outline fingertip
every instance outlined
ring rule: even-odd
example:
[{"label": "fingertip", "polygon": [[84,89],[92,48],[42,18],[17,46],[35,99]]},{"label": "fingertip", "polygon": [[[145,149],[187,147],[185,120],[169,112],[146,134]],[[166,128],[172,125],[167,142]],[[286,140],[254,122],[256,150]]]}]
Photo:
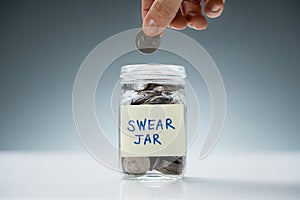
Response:
[{"label": "fingertip", "polygon": [[208,24],[208,23],[205,17],[199,13],[195,13],[191,12],[186,15],[186,17],[188,21],[188,25],[189,27],[194,29],[197,30],[203,30],[207,28]]},{"label": "fingertip", "polygon": [[176,16],[170,24],[169,27],[177,30],[181,30],[185,29],[187,25],[187,21],[185,17],[182,15],[181,11],[178,11],[177,15]]},{"label": "fingertip", "polygon": [[187,24],[181,25],[175,24],[177,25],[172,25],[172,23],[168,26],[171,28],[177,30],[184,30],[187,26]]},{"label": "fingertip", "polygon": [[156,36],[160,34],[164,31],[164,28],[161,28],[157,22],[155,20],[151,19],[145,19],[143,25],[143,32],[148,36]]},{"label": "fingertip", "polygon": [[208,23],[204,24],[199,24],[201,25],[193,23],[189,23],[188,26],[189,27],[195,30],[203,30],[207,29],[208,25]]},{"label": "fingertip", "polygon": [[224,2],[221,0],[216,0],[212,1],[208,1],[204,6],[204,10],[206,15],[211,18],[215,18],[219,17],[222,13],[224,9]]},{"label": "fingertip", "polygon": [[205,9],[205,14],[210,18],[216,18],[220,16],[221,16],[222,12],[223,12],[223,8],[221,7],[220,9],[216,11],[212,11],[211,9]]}]

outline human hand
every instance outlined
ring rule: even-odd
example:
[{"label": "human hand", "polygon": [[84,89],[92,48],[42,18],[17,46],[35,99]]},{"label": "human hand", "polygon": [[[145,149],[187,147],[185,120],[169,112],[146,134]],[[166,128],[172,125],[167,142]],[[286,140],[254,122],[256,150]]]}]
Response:
[{"label": "human hand", "polygon": [[[146,35],[150,36],[154,36],[158,35],[162,33],[166,27],[168,27],[180,30],[184,29],[187,26],[197,30],[202,30],[206,28],[208,24],[206,19],[202,13],[202,5],[201,7],[202,0],[142,0],[142,8],[143,26],[143,30]],[[224,9],[224,0],[204,0],[204,9],[205,15],[211,18],[215,18],[221,15],[221,14]]]}]

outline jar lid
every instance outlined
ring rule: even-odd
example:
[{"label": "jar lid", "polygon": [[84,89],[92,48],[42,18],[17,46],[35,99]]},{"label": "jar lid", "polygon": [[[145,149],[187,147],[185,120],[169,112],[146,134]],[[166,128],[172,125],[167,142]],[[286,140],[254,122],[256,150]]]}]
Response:
[{"label": "jar lid", "polygon": [[135,64],[131,65],[126,65],[121,68],[120,77],[124,80],[130,81],[139,80],[162,80],[166,79],[181,80],[185,78],[186,77],[185,68],[182,66],[177,65],[159,64]]}]

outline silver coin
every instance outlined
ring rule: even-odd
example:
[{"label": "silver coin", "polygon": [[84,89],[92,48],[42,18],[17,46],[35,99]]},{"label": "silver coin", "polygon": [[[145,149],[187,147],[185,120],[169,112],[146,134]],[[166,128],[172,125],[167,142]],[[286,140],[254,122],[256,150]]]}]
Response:
[{"label": "silver coin", "polygon": [[145,89],[146,90],[152,90],[156,87],[161,85],[154,83],[149,83]]},{"label": "silver coin", "polygon": [[161,160],[160,164],[161,162],[161,165],[159,166],[166,168],[173,169],[174,170],[180,167],[182,165],[180,164],[176,164],[165,160]]},{"label": "silver coin", "polygon": [[182,172],[183,171],[179,169],[177,170],[173,170],[169,168],[165,167],[164,168],[160,168],[156,170],[164,174],[173,175],[180,175]]},{"label": "silver coin", "polygon": [[141,91],[141,94],[148,97],[152,97],[156,95],[156,92],[152,90],[144,90],[146,91]]},{"label": "silver coin", "polygon": [[161,86],[158,86],[152,89],[155,91],[161,92],[165,90],[165,87],[164,87],[160,85]]},{"label": "silver coin", "polygon": [[171,91],[162,91],[162,95],[165,96],[169,96],[173,95],[173,92]]},{"label": "silver coin", "polygon": [[179,168],[175,170],[165,167],[163,168],[155,169],[158,171],[164,174],[165,174],[180,175],[182,172],[182,168]]},{"label": "silver coin", "polygon": [[169,162],[177,164],[182,164],[182,163],[184,159],[184,157],[181,157],[172,156],[168,157],[164,157],[163,159]]},{"label": "silver coin", "polygon": [[163,96],[155,96],[151,98],[150,98],[143,103],[145,104],[174,104],[174,100],[172,98]]},{"label": "silver coin", "polygon": [[151,171],[155,169],[156,169],[156,168],[158,165],[160,160],[159,157],[151,157],[150,160],[151,165],[150,170]]},{"label": "silver coin", "polygon": [[152,37],[145,35],[143,31],[140,31],[136,36],[135,42],[137,49],[141,52],[146,54],[150,54],[156,51],[159,47],[161,43],[161,41],[160,36],[156,36]]},{"label": "silver coin", "polygon": [[169,157],[164,157],[160,158],[160,161],[159,166],[156,167],[156,170],[164,174],[174,175],[178,175],[182,173],[183,169],[183,163],[184,157],[175,157],[171,156]]},{"label": "silver coin", "polygon": [[135,83],[137,84],[133,84],[133,90],[139,91],[144,90],[147,86],[147,84],[141,83]]},{"label": "silver coin", "polygon": [[125,172],[129,174],[145,174],[150,168],[150,159],[147,157],[125,157],[121,159],[123,160],[122,161],[123,167]]}]

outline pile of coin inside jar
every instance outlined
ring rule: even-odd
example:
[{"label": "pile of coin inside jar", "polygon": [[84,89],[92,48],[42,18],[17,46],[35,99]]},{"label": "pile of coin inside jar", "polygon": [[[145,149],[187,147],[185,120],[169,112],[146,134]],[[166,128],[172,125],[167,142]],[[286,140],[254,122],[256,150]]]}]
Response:
[{"label": "pile of coin inside jar", "polygon": [[[184,169],[185,156],[157,156],[155,157],[121,157],[122,168],[124,172],[129,175],[139,175],[146,174],[147,172],[155,170],[163,174],[170,175],[181,175]],[[167,85],[151,83],[149,84],[143,84],[139,86],[135,86],[135,88],[122,88],[129,91],[133,89],[134,94],[130,95],[136,97],[131,99],[129,103],[130,105],[153,104],[178,104],[182,103],[178,97],[178,95],[176,92],[183,89],[180,85]],[[126,87],[125,83],[123,87]],[[133,85],[127,85],[129,87]]]},{"label": "pile of coin inside jar", "polygon": [[123,169],[126,174],[133,175],[138,175],[145,174],[149,171],[155,170],[167,175],[178,175],[182,174],[183,168],[183,164],[185,157],[179,157],[165,156],[163,157],[123,157],[122,159]]}]

